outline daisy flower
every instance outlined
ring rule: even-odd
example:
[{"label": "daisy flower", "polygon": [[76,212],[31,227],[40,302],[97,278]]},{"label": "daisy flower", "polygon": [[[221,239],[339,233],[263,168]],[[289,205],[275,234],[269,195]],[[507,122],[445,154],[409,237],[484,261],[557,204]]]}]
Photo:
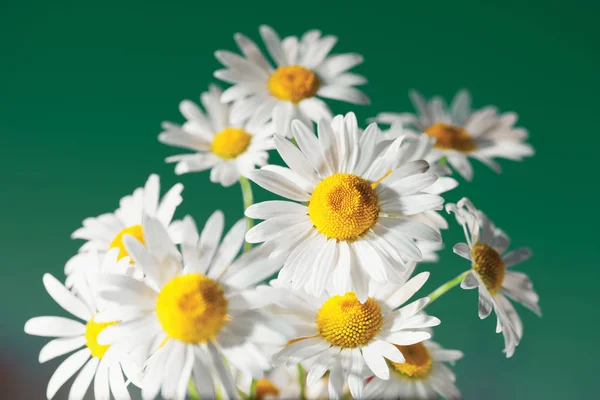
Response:
[{"label": "daisy flower", "polygon": [[103,214],[97,217],[87,218],[83,221],[83,227],[78,229],[70,236],[74,239],[83,239],[87,242],[80,248],[78,253],[65,264],[65,274],[67,275],[66,286],[71,287],[78,273],[84,272],[90,266],[102,261],[103,257],[109,250],[114,248],[119,249],[118,259],[125,258],[128,254],[123,242],[123,236],[130,235],[144,243],[143,228],[143,215],[155,216],[169,232],[170,237],[178,244],[180,240],[180,221],[172,221],[176,209],[182,201],[181,193],[183,189],[183,185],[179,183],[170,188],[160,200],[160,184],[158,175],[152,174],[148,179],[144,187],[135,189],[133,193],[121,199],[119,208],[112,213]]},{"label": "daisy flower", "polygon": [[357,54],[329,55],[337,40],[334,36],[321,36],[321,32],[317,30],[308,31],[300,39],[294,36],[285,37],[282,41],[272,28],[262,25],[259,32],[276,67],[272,66],[255,43],[241,33],[234,36],[243,57],[228,51],[216,51],[215,56],[226,68],[215,72],[215,77],[234,85],[223,93],[221,100],[228,103],[233,101],[232,118],[236,121],[242,121],[253,115],[266,116],[272,118],[276,126],[276,132],[290,136],[290,124],[293,119],[299,119],[308,124],[311,121],[317,122],[324,118],[331,119],[332,115],[330,109],[320,97],[345,101],[355,104],[369,104],[369,98],[353,86],[366,83],[366,78],[346,71],[363,62],[363,58]]},{"label": "daisy flower", "polygon": [[365,398],[374,399],[417,399],[430,400],[437,399],[441,396],[448,400],[457,400],[461,398],[460,393],[455,385],[455,374],[445,365],[446,361],[452,364],[463,356],[462,352],[455,350],[448,350],[443,348],[438,344],[430,340],[407,346],[398,346],[406,360],[402,363],[390,362],[392,373],[389,380],[385,380],[375,377],[368,382],[365,387]]},{"label": "daisy flower", "polygon": [[526,248],[521,248],[505,253],[510,243],[509,237],[492,223],[483,212],[476,209],[468,199],[463,198],[456,204],[447,204],[447,210],[454,213],[459,224],[463,226],[467,243],[457,243],[453,249],[455,253],[471,262],[472,270],[460,284],[463,289],[479,288],[479,317],[483,319],[490,315],[493,308],[497,317],[497,332],[502,332],[505,340],[505,351],[507,358],[512,356],[522,337],[523,331],[523,325],[516,311],[508,299],[514,299],[541,317],[541,311],[538,305],[539,298],[526,274],[509,269],[531,257],[531,251]]},{"label": "daisy flower", "polygon": [[328,291],[326,295],[315,297],[300,291],[295,292],[279,287],[273,287],[272,300],[279,309],[276,313],[290,318],[299,335],[273,357],[273,364],[290,366],[316,356],[308,371],[307,383],[309,387],[319,380],[326,372],[330,371],[328,388],[330,398],[340,398],[343,392],[343,386],[346,381],[354,398],[361,398],[365,378],[374,375],[384,380],[390,379],[390,369],[385,359],[399,364],[406,361],[399,346],[408,346],[429,339],[431,335],[424,328],[438,325],[440,321],[434,317],[417,314],[429,301],[428,297],[419,299],[397,309],[415,294],[427,280],[429,272],[422,272],[404,284],[378,284],[371,280],[367,300],[361,304],[355,292]]},{"label": "daisy flower", "polygon": [[161,392],[163,398],[184,400],[190,376],[201,398],[215,398],[214,376],[229,398],[237,398],[237,392],[228,365],[260,379],[263,371],[271,368],[267,358],[257,347],[257,343],[282,344],[288,340],[283,334],[290,329],[281,322],[257,310],[269,300],[257,295],[252,288],[277,270],[281,265],[263,253],[263,249],[254,249],[235,259],[243,244],[246,222],[240,219],[219,244],[224,224],[223,214],[217,210],[208,220],[201,234],[197,232],[194,221],[189,217],[184,218],[181,254],[171,240],[163,224],[155,218],[146,217],[143,225],[146,242],[145,246],[133,236],[124,236],[125,246],[138,267],[142,268],[146,279],[140,281],[128,276],[106,274],[98,278],[101,286],[100,295],[115,305],[98,315],[98,321],[117,320],[121,322],[105,329],[98,337],[99,343],[110,344],[124,354],[140,352],[146,354],[145,373],[141,383],[143,399],[153,399]]},{"label": "daisy flower", "polygon": [[202,93],[201,100],[206,113],[191,101],[185,100],[180,103],[180,111],[187,121],[181,126],[170,122],[163,122],[162,126],[164,130],[158,137],[159,141],[165,144],[195,151],[191,153],[167,157],[166,162],[176,162],[175,173],[180,174],[191,172],[198,172],[210,169],[210,181],[227,187],[232,185],[257,166],[262,166],[266,164],[268,157],[267,150],[272,149],[272,124],[268,123],[269,116],[253,113],[247,120],[234,122],[232,118],[232,111],[229,105],[220,102],[222,92],[217,86],[211,85],[208,92]]},{"label": "daisy flower", "polygon": [[[110,346],[98,343],[98,335],[107,327],[116,323],[114,321],[98,322],[95,318],[104,305],[87,284],[87,279],[78,279],[75,284],[78,292],[73,293],[50,274],[44,274],[43,281],[45,288],[54,301],[78,320],[53,316],[36,317],[27,321],[24,329],[27,334],[54,338],[41,349],[38,362],[42,363],[77,350],[62,362],[50,379],[46,393],[47,398],[51,399],[66,382],[80,370],[71,387],[69,395],[70,400],[82,400],[94,380],[94,395],[96,399],[110,399],[110,392],[118,400],[126,400],[130,398],[122,371],[126,373],[127,378],[138,385],[137,376],[139,372],[130,360],[108,357]],[[103,268],[117,270],[127,268],[128,258],[116,261],[118,250],[113,250],[106,255]]]},{"label": "daisy flower", "polygon": [[526,129],[514,127],[517,120],[517,114],[510,112],[499,114],[497,109],[491,105],[476,111],[472,110],[470,94],[464,90],[457,93],[449,108],[440,97],[434,97],[428,103],[417,91],[412,91],[410,95],[418,114],[402,113],[381,113],[376,118],[377,122],[412,127],[436,139],[436,143],[429,161],[434,161],[446,156],[449,164],[468,180],[472,180],[473,172],[469,158],[477,159],[499,173],[502,169],[492,158],[497,157],[520,161],[526,156],[534,155],[534,149],[528,144],[524,142],[528,135]]},{"label": "daisy flower", "polygon": [[430,165],[424,160],[406,161],[412,157],[411,148],[401,146],[403,138],[399,138],[381,155],[375,152],[379,130],[373,123],[359,136],[357,123],[353,112],[344,116],[336,116],[332,122],[321,121],[318,126],[319,138],[301,121],[293,121],[293,132],[299,148],[283,137],[275,135],[275,142],[278,152],[290,168],[269,165],[252,173],[249,178],[263,188],[293,201],[269,201],[253,205],[246,210],[247,217],[265,220],[247,232],[246,240],[251,243],[263,242],[274,250],[274,254],[286,258],[278,280],[296,290],[302,288],[311,294],[319,297],[331,280],[345,287],[347,282],[362,302],[366,301],[369,277],[381,283],[388,281],[403,282],[407,266],[412,261],[420,261],[423,255],[414,240],[442,241],[438,231],[415,218],[428,211],[442,208],[443,197],[425,192],[438,178],[428,171]]}]

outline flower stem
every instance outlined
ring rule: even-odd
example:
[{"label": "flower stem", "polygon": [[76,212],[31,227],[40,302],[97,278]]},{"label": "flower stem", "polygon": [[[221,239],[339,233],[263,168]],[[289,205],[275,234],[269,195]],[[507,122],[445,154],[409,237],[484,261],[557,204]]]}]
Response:
[{"label": "flower stem", "polygon": [[257,398],[257,383],[256,379],[253,378],[251,384],[249,398],[251,400],[256,400]]},{"label": "flower stem", "polygon": [[[240,179],[240,183],[242,192],[243,199],[244,209],[245,210],[253,204],[253,194],[251,185],[249,180],[241,175]],[[244,247],[244,252],[249,251],[252,247],[252,243],[245,242]],[[248,225],[248,231],[253,227],[253,219],[247,217]]]},{"label": "flower stem", "polygon": [[428,296],[430,300],[427,306],[428,306],[432,303],[438,298],[454,287],[461,283],[463,280],[471,270],[469,269],[456,277],[445,283],[435,290]]},{"label": "flower stem", "polygon": [[298,369],[298,377],[300,389],[300,394],[299,399],[302,400],[306,400],[306,385],[305,372],[301,364],[300,363],[297,365]]}]

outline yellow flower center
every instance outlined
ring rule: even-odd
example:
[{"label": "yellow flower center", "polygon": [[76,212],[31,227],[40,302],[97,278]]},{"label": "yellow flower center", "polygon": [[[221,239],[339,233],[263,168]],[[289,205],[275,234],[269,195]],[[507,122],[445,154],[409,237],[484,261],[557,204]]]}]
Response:
[{"label": "yellow flower center", "polygon": [[313,97],[319,89],[320,83],[319,79],[315,73],[308,69],[301,66],[293,65],[279,67],[270,77],[268,81],[268,88],[273,96],[281,100],[297,103],[307,98]]},{"label": "yellow flower center", "polygon": [[251,142],[252,136],[242,129],[228,127],[215,135],[212,144],[212,152],[218,156],[225,159],[233,159],[245,152]]},{"label": "yellow flower center", "polygon": [[256,386],[256,395],[255,400],[264,400],[268,396],[279,396],[280,392],[279,388],[273,384],[270,380],[264,378],[257,381]]},{"label": "yellow flower center", "polygon": [[427,377],[431,371],[432,361],[429,352],[423,343],[419,343],[407,346],[396,345],[403,355],[406,361],[403,363],[390,362],[394,369],[401,374],[407,377],[415,379],[421,379]]},{"label": "yellow flower center", "polygon": [[437,123],[432,125],[425,130],[425,133],[430,136],[436,138],[435,148],[447,150],[454,150],[465,153],[470,153],[476,149],[475,141],[471,138],[467,131],[463,128],[443,123]]},{"label": "yellow flower center", "polygon": [[[119,248],[118,260],[129,255],[125,247],[123,240],[123,235],[130,235],[143,244],[145,243],[142,226],[138,224],[122,229],[115,237],[110,244],[109,248]],[[130,261],[133,263],[133,260]]]},{"label": "yellow flower center", "polygon": [[100,345],[97,341],[97,337],[100,333],[102,331],[109,326],[116,324],[117,322],[100,323],[96,323],[92,317],[86,324],[86,330],[84,334],[86,345],[90,351],[92,356],[101,359],[110,346],[111,345]]},{"label": "yellow flower center", "polygon": [[227,302],[222,288],[218,283],[200,274],[188,274],[173,278],[164,286],[159,294],[156,305],[156,312],[162,327],[169,337],[188,343],[204,343],[215,337],[227,320]]},{"label": "yellow flower center", "polygon": [[492,293],[497,292],[502,286],[505,273],[505,265],[499,253],[490,246],[483,244],[476,244],[472,250],[472,255],[473,263],[472,267],[477,273],[488,289]]},{"label": "yellow flower center", "polygon": [[355,175],[342,173],[338,173],[323,179],[315,188],[311,196],[308,208],[308,214],[315,227],[326,237],[339,240],[348,240],[357,238],[373,225],[377,220],[379,212],[378,201],[373,186],[366,180]]},{"label": "yellow flower center", "polygon": [[326,341],[335,346],[343,348],[354,348],[363,346],[369,343],[378,333],[383,324],[383,318],[380,307],[372,298],[368,298],[364,304],[361,304],[354,292],[349,292],[342,296],[338,295],[331,297],[323,304],[318,313],[316,321],[320,334]]}]

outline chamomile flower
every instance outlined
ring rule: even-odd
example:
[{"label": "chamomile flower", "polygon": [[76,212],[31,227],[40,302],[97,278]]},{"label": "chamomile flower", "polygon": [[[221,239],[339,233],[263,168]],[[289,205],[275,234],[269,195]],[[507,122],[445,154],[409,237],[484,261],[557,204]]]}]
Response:
[{"label": "chamomile flower", "polygon": [[497,332],[502,332],[505,340],[505,351],[507,358],[512,356],[522,337],[523,331],[523,325],[516,311],[508,299],[514,299],[541,317],[541,311],[538,304],[539,298],[529,278],[523,273],[515,271],[509,268],[526,260],[532,256],[528,248],[519,248],[510,252],[506,253],[510,243],[509,237],[492,223],[482,211],[476,209],[468,199],[463,198],[456,204],[447,204],[447,210],[454,213],[459,224],[464,227],[467,243],[459,243],[454,246],[455,253],[471,262],[472,270],[460,284],[463,289],[479,288],[479,318],[484,319],[494,310],[497,317]]},{"label": "chamomile flower", "polygon": [[271,368],[268,359],[258,350],[257,343],[281,344],[288,341],[284,334],[289,327],[258,310],[269,300],[256,295],[252,288],[277,270],[280,265],[276,260],[268,259],[263,249],[254,249],[235,259],[243,245],[246,223],[243,219],[234,225],[219,245],[224,223],[223,213],[216,212],[209,218],[200,236],[191,217],[184,218],[181,254],[171,240],[163,224],[155,218],[146,217],[143,225],[145,245],[132,236],[124,236],[125,246],[138,267],[144,270],[145,279],[140,281],[128,276],[107,274],[99,277],[100,295],[115,306],[99,314],[97,321],[119,320],[118,324],[110,326],[99,335],[99,343],[110,344],[124,354],[141,352],[148,356],[141,386],[144,400],[153,399],[161,392],[163,398],[184,400],[190,376],[201,398],[215,398],[215,379],[222,385],[228,398],[237,398],[237,392],[228,365],[260,379],[263,371]]},{"label": "chamomile flower", "polygon": [[355,292],[329,291],[318,298],[301,291],[292,291],[279,287],[273,287],[271,296],[278,309],[274,312],[290,319],[299,335],[273,357],[273,364],[290,366],[315,357],[308,371],[307,383],[309,387],[319,380],[326,372],[330,371],[328,388],[330,398],[340,398],[343,391],[343,386],[346,381],[354,398],[361,398],[364,380],[373,375],[385,380],[390,379],[390,369],[385,359],[400,364],[406,360],[398,346],[409,346],[429,339],[431,335],[425,328],[438,325],[440,321],[434,317],[418,314],[429,300],[426,296],[398,309],[420,289],[429,276],[428,271],[417,275],[403,285],[390,283],[384,284],[370,283],[367,300],[361,304]]},{"label": "chamomile flower", "polygon": [[[97,337],[105,328],[116,323],[115,321],[100,322],[96,320],[97,313],[105,306],[99,298],[98,300],[82,274],[75,283],[77,290],[74,294],[50,274],[45,274],[43,278],[44,286],[51,297],[65,310],[78,319],[51,316],[35,317],[25,323],[25,332],[32,335],[56,338],[45,345],[40,352],[38,360],[42,363],[77,350],[62,362],[50,379],[46,393],[47,398],[51,399],[66,382],[80,370],[71,387],[69,395],[70,400],[82,400],[94,380],[93,392],[96,399],[110,399],[110,392],[118,400],[126,400],[130,398],[122,371],[126,372],[127,378],[137,384],[140,371],[136,370],[136,365],[125,358],[120,359],[108,356],[111,347],[99,343]],[[106,255],[103,263],[106,269],[123,270],[129,262],[128,258],[117,261],[117,250],[113,250]]]},{"label": "chamomile flower", "polygon": [[448,350],[443,348],[435,342],[430,340],[407,346],[398,346],[406,360],[402,363],[389,362],[391,369],[390,379],[385,380],[375,377],[368,382],[365,387],[365,398],[372,399],[412,399],[435,400],[442,396],[448,400],[456,400],[461,398],[460,393],[455,385],[455,374],[444,364],[447,362],[452,364],[463,356],[462,352],[455,350]]},{"label": "chamomile flower", "polygon": [[346,71],[363,62],[363,58],[357,54],[329,55],[337,40],[334,36],[321,36],[321,32],[317,30],[308,31],[300,39],[291,35],[281,40],[275,31],[269,27],[264,25],[259,28],[261,36],[276,67],[272,66],[253,41],[241,34],[235,34],[235,40],[243,55],[241,56],[228,51],[217,51],[215,56],[226,68],[215,72],[215,77],[235,85],[223,92],[222,102],[233,102],[232,117],[235,121],[243,121],[253,115],[271,117],[276,124],[276,132],[290,137],[290,124],[293,119],[299,119],[308,124],[311,121],[317,122],[324,118],[331,119],[332,115],[330,109],[320,97],[345,101],[356,104],[366,104],[370,101],[364,94],[353,86],[366,83],[366,78]]},{"label": "chamomile flower", "polygon": [[247,232],[246,241],[253,243],[263,242],[273,249],[275,255],[281,255],[286,259],[278,278],[281,283],[295,289],[303,289],[316,296],[320,296],[331,281],[342,286],[349,286],[362,302],[366,301],[368,280],[403,282],[407,265],[423,258],[415,240],[441,241],[440,234],[434,229],[417,219],[422,213],[442,207],[443,198],[435,194],[426,193],[427,188],[435,184],[437,177],[428,171],[430,165],[424,160],[410,161],[412,148],[402,147],[402,138],[398,138],[382,155],[375,152],[379,130],[373,123],[359,136],[357,123],[353,112],[344,116],[336,116],[332,122],[320,121],[319,126],[319,138],[302,122],[294,121],[293,130],[299,149],[286,139],[276,135],[275,142],[278,152],[290,168],[269,165],[252,173],[249,178],[264,188],[293,201],[269,201],[253,205],[246,210],[247,217],[266,220]]},{"label": "chamomile flower", "polygon": [[192,101],[186,100],[180,103],[180,111],[187,120],[182,126],[169,122],[163,122],[162,126],[164,130],[159,136],[159,141],[165,144],[191,150],[196,153],[177,155],[166,158],[166,162],[176,162],[175,173],[180,174],[191,172],[198,172],[210,169],[210,181],[227,187],[232,185],[257,166],[262,166],[266,164],[268,157],[267,150],[272,149],[272,124],[268,122],[269,116],[253,113],[248,120],[233,122],[231,109],[229,105],[220,102],[222,92],[217,86],[211,85],[208,92],[202,93],[201,98],[206,114]]},{"label": "chamomile flower", "polygon": [[119,249],[118,259],[125,258],[128,254],[123,242],[123,237],[130,234],[144,244],[143,227],[143,215],[155,216],[169,232],[171,239],[178,243],[180,242],[180,221],[172,221],[176,209],[182,201],[181,193],[183,189],[183,185],[179,183],[170,188],[160,200],[160,184],[158,175],[153,174],[148,179],[144,187],[135,189],[133,193],[121,199],[119,208],[112,213],[103,214],[97,217],[88,218],[83,221],[83,225],[70,236],[75,239],[83,239],[87,242],[80,248],[78,253],[68,261],[65,267],[66,281],[67,286],[71,287],[78,274],[82,273],[92,265],[97,265],[108,251],[114,248]]},{"label": "chamomile flower", "polygon": [[418,114],[414,115],[409,113],[381,113],[375,118],[378,122],[412,127],[436,139],[436,143],[428,161],[436,161],[443,157],[447,158],[448,163],[466,179],[471,180],[474,172],[468,158],[477,159],[499,173],[502,169],[492,158],[498,157],[519,161],[524,157],[534,155],[534,150],[530,145],[524,142],[528,135],[526,129],[514,127],[518,117],[513,111],[499,114],[497,109],[491,105],[475,111],[471,109],[471,99],[469,93],[463,90],[457,93],[449,108],[440,97],[434,97],[427,103],[419,93],[412,91],[410,95]]}]

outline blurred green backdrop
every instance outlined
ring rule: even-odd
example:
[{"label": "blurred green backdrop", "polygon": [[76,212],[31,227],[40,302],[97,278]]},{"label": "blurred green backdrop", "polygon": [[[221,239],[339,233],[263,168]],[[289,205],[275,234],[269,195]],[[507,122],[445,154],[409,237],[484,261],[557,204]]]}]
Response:
[{"label": "blurred green backdrop", "polygon": [[[339,103],[333,105],[336,112],[356,111],[361,122],[381,111],[412,110],[406,92],[415,87],[426,95],[441,94],[448,98],[461,88],[471,89],[476,107],[492,103],[501,109],[518,111],[521,125],[529,129],[537,156],[522,163],[502,162],[504,173],[500,176],[477,164],[473,183],[465,183],[447,197],[453,202],[466,194],[512,236],[514,246],[529,245],[535,257],[523,265],[541,296],[542,319],[519,307],[525,326],[525,337],[512,360],[503,358],[501,335],[495,334],[493,318],[482,322],[477,318],[476,293],[455,290],[429,309],[443,321],[435,336],[446,347],[462,349],[467,356],[455,367],[464,399],[535,399],[600,398],[600,390],[591,378],[596,374],[598,314],[597,200],[598,106],[600,56],[597,48],[599,3],[590,1],[412,1],[319,1],[285,2],[268,0],[212,2],[194,1],[106,1],[100,2],[23,0],[2,3],[0,14],[0,227],[1,386],[2,398],[42,399],[48,378],[59,361],[38,365],[37,353],[46,340],[23,335],[23,323],[34,315],[63,315],[42,288],[41,276],[47,271],[62,279],[63,264],[81,244],[68,238],[84,218],[116,209],[119,198],[143,184],[151,172],[161,173],[163,188],[181,180],[186,187],[178,216],[189,212],[201,222],[216,208],[224,209],[230,225],[242,215],[239,186],[226,189],[209,182],[207,172],[176,177],[163,158],[177,152],[156,142],[161,120],[183,121],[176,106],[183,98],[197,99],[219,66],[212,53],[218,49],[234,49],[233,33],[242,32],[257,40],[259,24],[270,24],[283,36],[317,28],[340,39],[335,52],[362,52],[366,63],[355,70],[367,76],[371,107],[352,107]],[[450,249],[461,237],[455,226],[445,236],[447,243],[441,263],[425,267],[433,272],[427,292],[466,267]],[[261,190],[256,197],[264,200],[268,195]]]}]

